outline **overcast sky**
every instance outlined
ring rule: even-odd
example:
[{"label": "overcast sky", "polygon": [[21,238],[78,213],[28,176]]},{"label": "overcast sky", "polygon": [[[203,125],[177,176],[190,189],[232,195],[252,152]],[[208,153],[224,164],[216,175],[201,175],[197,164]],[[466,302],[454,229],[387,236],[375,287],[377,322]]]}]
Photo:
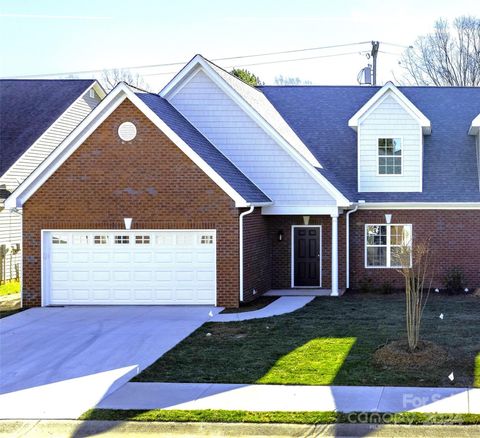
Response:
[{"label": "overcast sky", "polygon": [[[462,15],[480,15],[480,2],[476,0],[405,0],[401,2],[386,0],[335,0],[259,0],[253,1],[205,0],[0,0],[0,44],[1,56],[0,73],[1,77],[89,70],[180,62],[186,62],[197,52],[211,59],[377,40],[381,41],[380,50],[388,52],[379,54],[379,83],[394,79],[392,71],[399,75],[398,55],[403,49],[386,43],[408,46],[413,43],[416,37],[430,31],[435,20],[441,17],[449,19]],[[278,75],[298,77],[316,84],[356,84],[357,72],[369,62],[364,54],[370,50],[370,43],[351,46],[292,54],[217,62],[223,67],[242,66],[252,71],[268,84]],[[163,86],[181,66],[177,65],[138,70],[155,91]],[[261,62],[310,57],[321,55],[341,55],[301,61],[254,65]],[[94,75],[86,74],[79,77],[89,77]]]}]

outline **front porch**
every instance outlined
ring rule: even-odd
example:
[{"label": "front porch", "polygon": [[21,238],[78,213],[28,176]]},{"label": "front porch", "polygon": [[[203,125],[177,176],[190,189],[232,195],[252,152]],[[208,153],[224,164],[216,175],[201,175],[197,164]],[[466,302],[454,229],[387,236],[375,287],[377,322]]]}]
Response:
[{"label": "front porch", "polygon": [[262,295],[267,296],[273,296],[277,297],[288,296],[340,296],[345,293],[345,289],[338,289],[338,295],[332,294],[332,289],[316,288],[290,288],[288,289],[273,289]]}]

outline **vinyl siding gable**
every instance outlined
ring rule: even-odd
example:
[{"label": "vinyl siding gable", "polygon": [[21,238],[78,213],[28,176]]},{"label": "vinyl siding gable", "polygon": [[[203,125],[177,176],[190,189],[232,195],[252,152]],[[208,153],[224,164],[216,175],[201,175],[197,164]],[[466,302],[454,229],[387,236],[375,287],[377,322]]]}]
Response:
[{"label": "vinyl siding gable", "polygon": [[29,176],[32,171],[49,155],[100,102],[100,99],[96,93],[94,98],[90,96],[88,91],[79,99],[58,119],[44,132],[41,136],[7,171],[0,179],[0,184],[5,184],[8,190],[12,191]]},{"label": "vinyl siding gable", "polygon": [[199,69],[171,98],[167,97],[171,104],[181,113],[210,141],[267,195],[273,200],[276,206],[294,206],[335,205],[335,200],[313,178],[301,165],[297,162],[235,102],[208,77],[203,71]]},{"label": "vinyl siding gable", "polygon": [[[358,128],[358,174],[359,192],[422,192],[422,176],[423,136],[421,127],[418,121],[398,102],[396,98],[389,94],[375,107],[360,120]],[[378,175],[378,138],[402,138],[402,175]]]}]

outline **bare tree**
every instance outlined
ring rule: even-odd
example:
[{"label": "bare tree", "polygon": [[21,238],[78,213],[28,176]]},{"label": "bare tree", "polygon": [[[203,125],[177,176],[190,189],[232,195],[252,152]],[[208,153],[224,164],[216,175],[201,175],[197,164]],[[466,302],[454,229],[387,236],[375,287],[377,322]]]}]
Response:
[{"label": "bare tree", "polygon": [[149,86],[142,77],[138,73],[134,73],[127,69],[113,69],[109,70],[104,70],[100,79],[99,79],[102,85],[107,92],[114,88],[119,82],[124,82],[135,87],[142,89],[146,91],[151,91]]},{"label": "bare tree", "polygon": [[399,266],[398,270],[403,276],[405,280],[406,308],[406,324],[407,338],[409,349],[412,353],[416,349],[420,340],[420,331],[423,312],[428,299],[433,277],[433,268],[432,257],[430,249],[430,238],[417,243],[412,247],[406,243],[397,250],[399,251],[391,255],[397,267]]},{"label": "bare tree", "polygon": [[310,85],[313,83],[312,82],[308,80],[304,80],[298,77],[285,76],[281,75],[277,75],[274,80],[276,85]]},{"label": "bare tree", "polygon": [[452,86],[480,86],[480,19],[472,16],[463,16],[455,19],[452,26],[445,20],[441,19],[436,22],[432,33],[419,37],[415,42],[413,47],[406,50],[402,56],[400,64],[406,71],[405,79],[407,83],[419,85]]}]

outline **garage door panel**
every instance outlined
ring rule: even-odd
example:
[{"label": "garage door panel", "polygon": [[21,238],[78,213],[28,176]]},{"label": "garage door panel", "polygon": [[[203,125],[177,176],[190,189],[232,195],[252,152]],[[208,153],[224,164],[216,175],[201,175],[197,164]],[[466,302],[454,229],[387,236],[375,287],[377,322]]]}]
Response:
[{"label": "garage door panel", "polygon": [[45,274],[47,280],[49,296],[46,303],[56,304],[215,304],[216,286],[215,233],[210,230],[202,231],[117,231],[48,232],[44,234],[44,246],[47,250]]}]

